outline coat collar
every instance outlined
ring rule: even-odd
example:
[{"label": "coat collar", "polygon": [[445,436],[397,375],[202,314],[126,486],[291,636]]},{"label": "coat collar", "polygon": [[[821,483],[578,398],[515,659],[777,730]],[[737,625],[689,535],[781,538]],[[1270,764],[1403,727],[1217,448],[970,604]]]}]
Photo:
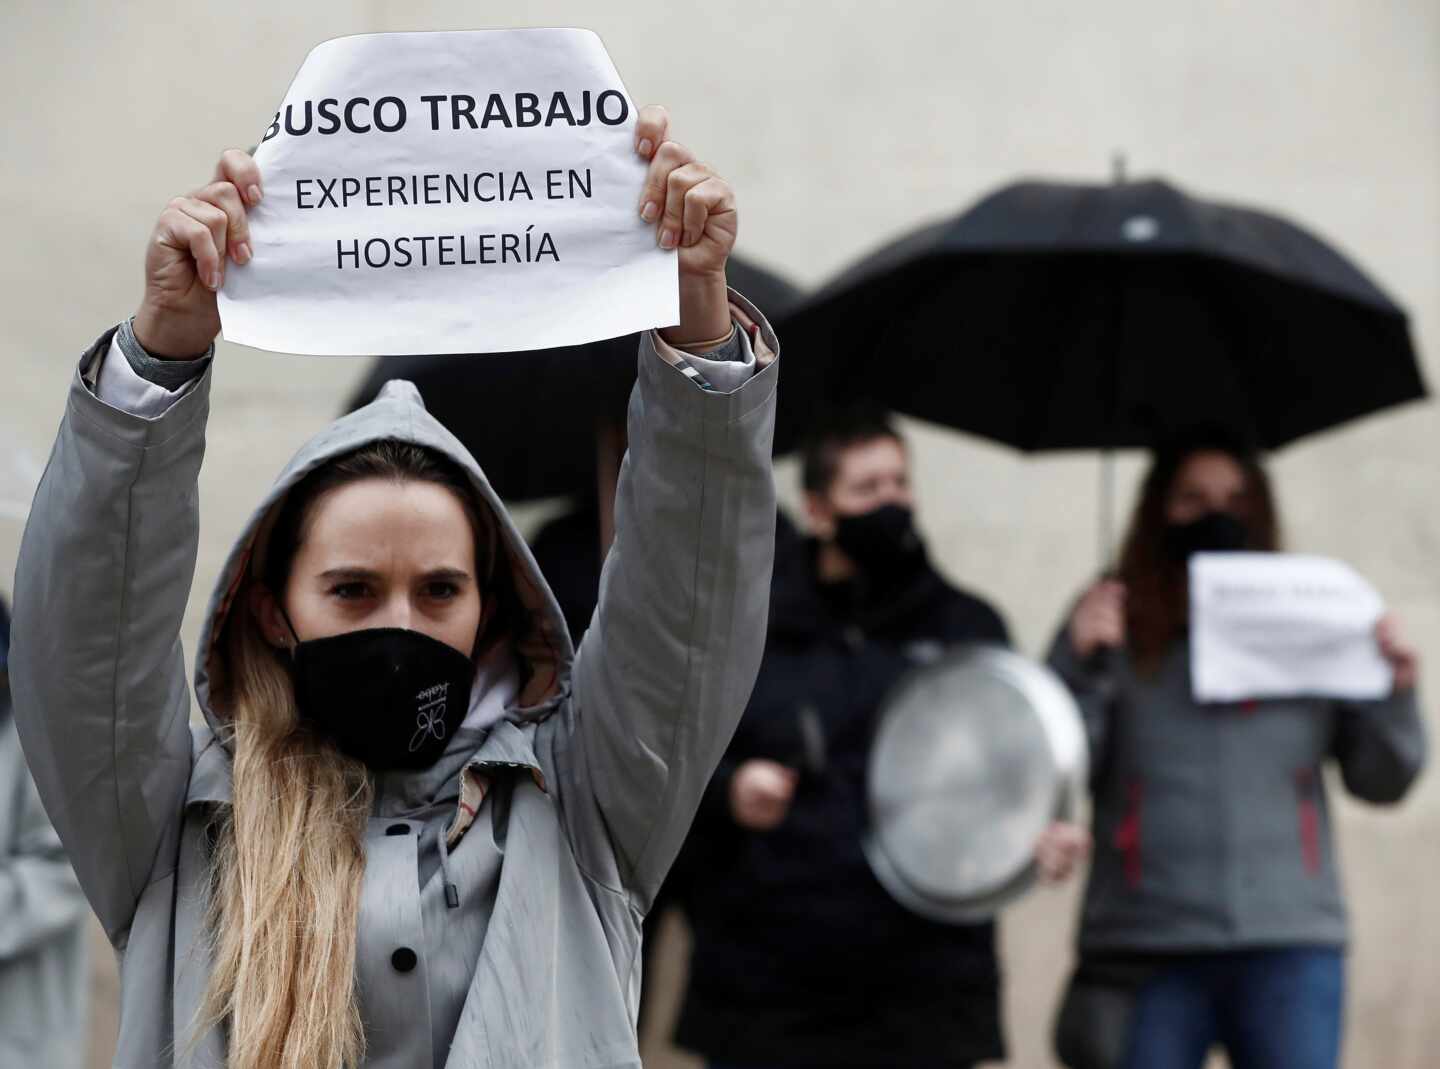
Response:
[{"label": "coat collar", "polygon": [[[520,768],[528,771],[542,790],[546,789],[545,777],[533,748],[533,725],[521,726],[503,719],[487,732],[483,741],[463,765],[463,770],[484,773],[487,779],[502,768]],[[219,743],[207,725],[193,730],[193,765],[186,800],[186,807],[210,804],[231,804],[233,799],[232,783],[233,763],[229,751]]]}]

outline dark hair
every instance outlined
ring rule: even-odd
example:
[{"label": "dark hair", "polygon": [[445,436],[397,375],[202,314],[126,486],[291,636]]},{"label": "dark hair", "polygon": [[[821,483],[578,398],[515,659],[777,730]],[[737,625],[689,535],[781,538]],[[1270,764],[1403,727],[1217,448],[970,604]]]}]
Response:
[{"label": "dark hair", "polygon": [[474,531],[477,583],[483,597],[494,604],[483,636],[477,636],[476,652],[484,647],[483,639],[507,633],[510,625],[518,616],[518,602],[506,569],[497,522],[487,505],[479,497],[464,470],[441,453],[416,444],[384,438],[337,457],[306,475],[288,494],[275,521],[264,554],[261,580],[277,598],[282,598],[306,522],[316,502],[328,492],[364,479],[379,478],[397,482],[418,481],[433,483],[451,491],[460,502]]},{"label": "dark hair", "polygon": [[1165,543],[1168,523],[1166,508],[1175,480],[1188,460],[1200,453],[1217,452],[1235,460],[1245,476],[1246,498],[1241,517],[1248,531],[1247,550],[1272,551],[1280,548],[1280,527],[1272,488],[1258,452],[1244,439],[1220,428],[1199,428],[1174,437],[1156,449],[1122,548],[1118,571],[1127,588],[1127,630],[1129,647],[1140,667],[1153,670],[1173,642],[1188,630],[1188,566],[1168,552]]},{"label": "dark hair", "polygon": [[801,450],[802,472],[802,489],[822,495],[828,491],[839,471],[841,455],[850,448],[884,438],[891,439],[903,446],[904,440],[885,412],[871,407],[854,406],[827,410],[813,423],[802,444]]}]

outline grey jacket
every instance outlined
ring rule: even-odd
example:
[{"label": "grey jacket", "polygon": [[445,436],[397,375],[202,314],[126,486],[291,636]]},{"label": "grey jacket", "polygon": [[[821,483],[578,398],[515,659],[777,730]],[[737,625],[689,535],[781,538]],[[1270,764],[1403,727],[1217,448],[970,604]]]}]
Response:
[{"label": "grey jacket", "polygon": [[1153,674],[1138,672],[1122,650],[1095,664],[1080,661],[1063,627],[1052,648],[1048,663],[1066,680],[1082,709],[1092,750],[1094,857],[1081,917],[1079,947],[1086,954],[1138,951],[1205,951],[1294,944],[1342,945],[1347,939],[1346,911],[1337,875],[1323,767],[1333,757],[1350,792],[1372,803],[1394,803],[1404,795],[1425,762],[1426,742],[1416,696],[1411,690],[1378,702],[1342,702],[1305,699],[1214,705],[1198,703],[1192,698],[1187,643],[1177,642]]},{"label": "grey jacket", "polygon": [[[192,730],[178,632],[197,553],[197,477],[203,453],[210,371],[156,420],[144,420],[101,403],[79,375],[25,534],[16,581],[16,641],[12,666],[19,723],[42,795],[121,961],[122,997],[117,1067],[215,1069],[226,1061],[218,1030],[190,1039],[209,971],[203,919],[209,865],[206,829],[214,809],[230,801],[231,755],[216,741],[212,686],[223,666],[212,647],[252,553],[262,548],[268,518],[299,478],[327,459],[378,438],[397,437],[441,450],[463,467],[499,519],[515,585],[528,616],[515,645],[528,679],[502,720],[486,732],[458,734],[442,762],[422,774],[383,776],[366,839],[357,970],[371,1069],[635,1067],[640,925],[749,696],[764,641],[775,510],[770,458],[777,368],[711,366],[709,392],[659,357],[643,339],[616,505],[616,532],[594,621],[577,656],[545,580],[474,460],[426,411],[409,383],[391,384],[374,404],[326,428],[292,460],[243,533],[219,578],[196,658],[195,689],[207,726]],[[441,833],[451,845],[445,871],[435,870],[433,844]],[[445,883],[458,887],[459,908],[447,908]],[[476,816],[462,821],[461,794]],[[760,319],[766,346],[779,347]]]},{"label": "grey jacket", "polygon": [[88,1037],[89,975],[86,948],[88,908],[56,834],[45,813],[23,757],[0,670],[0,1066],[33,1069],[83,1069]]}]

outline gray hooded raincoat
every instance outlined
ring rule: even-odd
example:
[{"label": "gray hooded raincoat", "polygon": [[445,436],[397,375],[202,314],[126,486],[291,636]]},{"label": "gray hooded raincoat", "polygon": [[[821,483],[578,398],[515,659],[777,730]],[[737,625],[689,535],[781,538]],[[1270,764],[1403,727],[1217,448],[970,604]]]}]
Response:
[{"label": "gray hooded raincoat", "polygon": [[[209,862],[206,826],[230,797],[231,759],[215,733],[221,719],[211,700],[224,665],[213,648],[248,563],[263,547],[269,517],[299,479],[326,460],[380,438],[397,438],[440,450],[464,468],[499,521],[515,587],[529,621],[515,638],[523,684],[501,720],[486,730],[457,732],[445,757],[430,770],[381,776],[369,831],[358,930],[358,984],[369,1046],[365,1069],[593,1069],[639,1066],[635,1029],[641,919],[683,839],[702,791],[747,701],[764,643],[775,513],[770,457],[777,365],[756,369],[749,340],[742,338],[740,362],[707,372],[714,390],[703,389],[643,341],[616,504],[616,532],[594,621],[577,655],[544,578],[472,457],[425,409],[409,383],[392,383],[374,404],[329,426],[298,453],[261,504],[221,573],[196,658],[195,689],[205,724],[193,728],[178,633],[197,555],[197,477],[204,449],[210,371],[157,419],[142,419],[102,403],[85,376],[110,343],[108,334],[82,361],[23,542],[16,584],[16,635],[12,671],[20,729],[45,803],[121,961],[122,994],[119,1068],[221,1069],[226,1057],[218,1029],[191,1039],[208,972],[204,917]],[[739,302],[761,324],[758,336],[771,351],[779,347],[758,313]],[[447,905],[446,884],[458,889],[458,907]]]}]

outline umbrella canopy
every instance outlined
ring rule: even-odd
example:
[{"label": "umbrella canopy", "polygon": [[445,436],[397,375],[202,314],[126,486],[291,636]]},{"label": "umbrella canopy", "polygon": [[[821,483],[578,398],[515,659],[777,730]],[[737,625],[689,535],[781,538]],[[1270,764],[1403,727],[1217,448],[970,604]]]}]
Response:
[{"label": "umbrella canopy", "polygon": [[[409,379],[418,387],[429,411],[452,431],[476,457],[501,497],[514,501],[597,491],[597,437],[623,425],[626,404],[635,379],[637,336],[631,335],[579,346],[529,352],[380,358],[346,405],[349,412],[370,402],[390,379]],[[778,275],[742,259],[732,258],[727,268],[730,283],[773,318],[791,309],[801,297],[798,289]]]},{"label": "umbrella canopy", "polygon": [[1199,200],[1160,180],[1101,185],[1024,182],[1005,187],[956,217],[921,228],[878,250],[841,275],[780,325],[787,347],[786,387],[780,398],[779,450],[791,448],[815,399],[864,396],[895,410],[1027,450],[1139,447],[1198,423],[1224,425],[1269,449],[1425,393],[1404,311],[1343,255],[1294,223],[1264,212]]}]

